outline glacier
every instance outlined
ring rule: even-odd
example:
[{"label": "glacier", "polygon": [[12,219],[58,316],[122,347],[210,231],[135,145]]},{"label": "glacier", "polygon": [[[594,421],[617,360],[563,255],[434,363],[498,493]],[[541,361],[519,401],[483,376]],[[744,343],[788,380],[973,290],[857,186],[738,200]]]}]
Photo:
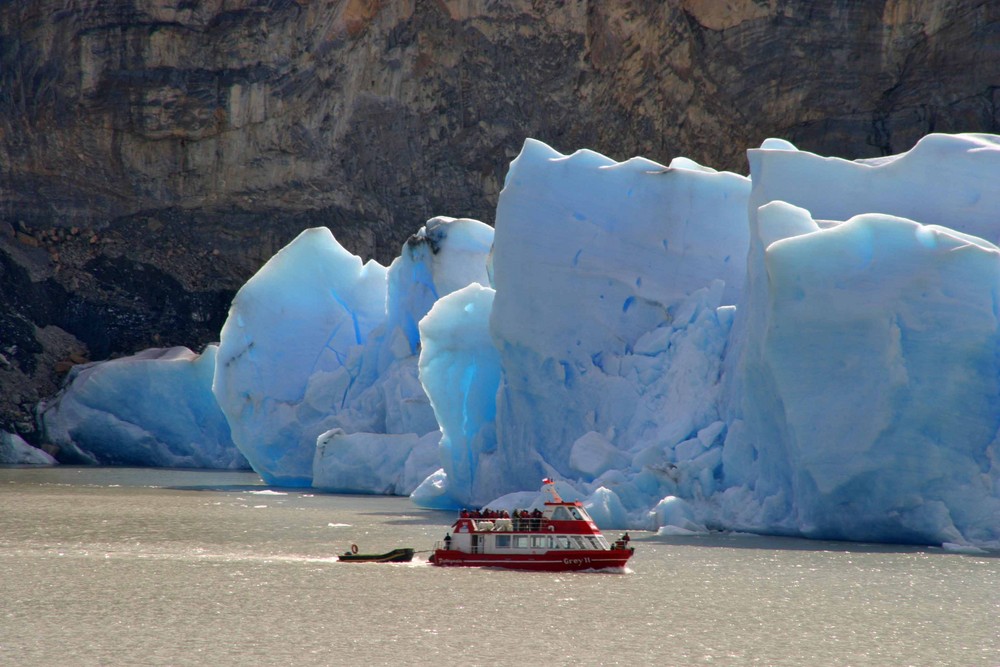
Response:
[{"label": "glacier", "polygon": [[[434,217],[406,242],[399,257],[387,268],[373,261],[365,262],[342,247],[326,227],[304,231],[263,266],[237,293],[222,331],[213,391],[232,428],[233,440],[267,484],[338,491],[409,493],[437,467],[435,455],[440,435],[431,405],[418,376],[419,322],[439,298],[472,283],[488,283],[488,258],[494,230],[478,220]],[[359,464],[360,435],[373,455],[385,456],[387,465],[369,465],[364,482],[347,480],[339,468]],[[373,437],[412,434],[413,438]]]},{"label": "glacier", "polygon": [[997,317],[1000,253],[994,244],[949,229],[882,214],[861,214],[828,229],[819,229],[806,210],[776,201],[758,209],[759,237],[782,236],[765,248],[762,284],[750,298],[742,358],[734,361],[733,380],[742,387],[732,413],[741,415],[744,428],[732,429],[725,445],[724,473],[735,488],[753,492],[739,495],[740,515],[757,506],[746,527],[751,529],[765,517],[773,528],[817,538],[926,543],[996,540],[1000,499],[996,494],[996,440],[1000,402]]},{"label": "glacier", "polygon": [[[478,284],[471,284],[440,299],[420,322],[419,328],[422,344],[419,359],[419,372],[441,430],[440,455],[442,470],[448,483],[447,494],[433,481],[425,487],[414,491],[415,497],[428,499],[422,505],[435,508],[469,504],[474,497],[486,501],[511,487],[496,484],[518,469],[517,464],[498,450],[495,426],[496,396],[501,370],[499,355],[491,342],[488,322],[494,299],[494,289]],[[491,467],[493,483],[487,486],[481,471]],[[537,460],[529,451],[530,460]]]},{"label": "glacier", "polygon": [[197,468],[248,469],[248,462],[231,440],[229,424],[211,393],[218,347],[210,344],[199,355],[184,347],[148,349],[138,354],[108,361],[78,365],[72,368],[60,393],[38,406],[38,417],[46,440],[58,448],[60,461],[65,463]]},{"label": "glacier", "polygon": [[222,331],[212,390],[231,427],[234,441],[266,483],[289,486],[308,486],[311,482],[316,437],[332,426],[325,423],[338,409],[360,366],[362,345],[385,317],[385,268],[375,262],[364,263],[341,247],[326,228],[306,230],[268,261],[237,293]]},{"label": "glacier", "polygon": [[727,359],[725,473],[728,487],[719,505],[721,525],[816,537],[897,542],[998,544],[1000,540],[1000,451],[997,444],[997,252],[1000,161],[1000,136],[972,134],[926,136],[908,153],[883,159],[852,162],[765,144],[749,153],[753,187],[748,214],[752,237],[745,294],[734,324],[731,349]]},{"label": "glacier", "polygon": [[58,464],[56,459],[50,454],[29,444],[18,435],[4,431],[0,431],[0,465],[17,465],[50,466]]},{"label": "glacier", "polygon": [[[776,138],[748,151],[750,177],[714,170],[682,157],[665,166],[640,157],[619,162],[585,149],[566,156],[530,138],[509,168],[493,228],[470,219],[434,218],[407,242],[389,268],[353,256],[325,229],[307,230],[276,255],[239,291],[221,334],[211,383],[200,380],[197,402],[216,403],[239,450],[267,483],[337,492],[408,494],[422,508],[529,505],[542,477],[556,477],[563,497],[579,497],[601,527],[656,530],[666,534],[729,530],[830,539],[1000,547],[1000,358],[998,351],[1000,207],[1000,136],[929,134],[903,155],[853,161],[814,155]],[[69,398],[85,385],[75,378],[61,398],[62,422],[49,408],[52,437],[72,448],[74,425],[92,419]],[[112,446],[132,447],[125,424],[154,423],[156,399],[129,398],[153,411],[121,422]],[[124,400],[121,387],[92,383],[110,404]]]},{"label": "glacier", "polygon": [[[439,331],[454,327],[465,333],[476,320],[479,335],[465,335],[465,346],[478,345],[479,351],[461,350],[479,368],[499,364],[499,373],[483,373],[489,389],[461,391],[459,383],[435,376],[438,368],[456,375],[471,365],[448,349],[449,362],[430,359],[441,354],[433,344],[421,352],[421,378],[438,413],[456,411],[468,420],[463,430],[482,434],[472,439],[461,433],[462,450],[454,451],[456,427],[441,419],[443,437],[451,444],[445,468],[454,505],[478,505],[497,495],[535,487],[543,476],[578,480],[593,489],[620,486],[619,465],[638,455],[653,462],[655,449],[673,448],[690,433],[720,421],[713,395],[717,393],[721,353],[732,312],[718,309],[723,299],[734,301],[740,292],[747,250],[746,205],[750,190],[749,178],[693,167],[667,167],[639,158],[620,164],[587,150],[565,157],[539,142],[529,140],[511,167],[498,207],[492,266],[495,295],[487,312],[485,300],[478,319],[456,306],[463,319],[432,311],[421,325]],[[644,490],[631,489],[625,506],[638,511],[647,492],[673,486],[654,475],[643,475]],[[586,443],[603,437],[616,452],[594,465],[579,462]],[[475,416],[496,414],[494,423],[475,424]],[[703,345],[718,348],[713,356],[701,353]],[[589,470],[582,474],[572,468],[571,459]],[[673,359],[691,361],[681,368]]]},{"label": "glacier", "polygon": [[[478,504],[494,494],[530,487],[541,473],[571,481],[604,525],[677,531],[728,529],[834,539],[1000,546],[1000,468],[998,461],[997,270],[999,139],[988,135],[930,135],[903,156],[855,162],[812,155],[775,139],[750,152],[750,180],[676,160],[667,168],[637,158],[620,164],[585,150],[566,157],[532,140],[512,164],[498,205],[493,262],[495,296],[488,326],[501,364],[494,425],[464,425],[463,429],[495,432],[493,443],[466,448],[464,468],[443,469],[425,492],[437,507],[449,493],[456,504]],[[422,376],[432,399],[457,405],[473,393],[434,394],[434,378]],[[413,500],[422,505],[425,491],[418,487]]]}]

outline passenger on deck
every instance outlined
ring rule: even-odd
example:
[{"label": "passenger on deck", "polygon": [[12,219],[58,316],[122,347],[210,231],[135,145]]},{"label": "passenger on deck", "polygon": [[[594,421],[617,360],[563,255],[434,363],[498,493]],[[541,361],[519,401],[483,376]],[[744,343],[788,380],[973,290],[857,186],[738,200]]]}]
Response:
[{"label": "passenger on deck", "polygon": [[452,536],[451,538],[450,533],[446,533],[446,535],[444,539],[444,544],[445,550],[450,550],[451,548]]},{"label": "passenger on deck", "polygon": [[463,518],[469,518],[470,516],[469,512],[467,509],[463,508],[460,513],[460,517]]}]

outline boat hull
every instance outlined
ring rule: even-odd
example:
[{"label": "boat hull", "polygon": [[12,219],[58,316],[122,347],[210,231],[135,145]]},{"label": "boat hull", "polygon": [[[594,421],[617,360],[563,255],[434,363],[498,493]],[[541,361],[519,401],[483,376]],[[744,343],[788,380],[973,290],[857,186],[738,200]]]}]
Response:
[{"label": "boat hull", "polygon": [[614,569],[622,570],[633,553],[633,549],[591,550],[568,550],[550,551],[538,554],[501,554],[469,553],[453,550],[437,549],[431,559],[432,564],[443,567],[489,567],[521,570],[555,572]]},{"label": "boat hull", "polygon": [[411,548],[401,548],[382,554],[370,554],[350,553],[344,554],[338,557],[338,562],[409,562],[412,560],[415,550]]}]

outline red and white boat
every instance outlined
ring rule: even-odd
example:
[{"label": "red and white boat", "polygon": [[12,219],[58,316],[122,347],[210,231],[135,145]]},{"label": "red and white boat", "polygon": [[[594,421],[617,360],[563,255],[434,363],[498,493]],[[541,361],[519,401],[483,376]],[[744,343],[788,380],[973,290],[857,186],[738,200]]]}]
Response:
[{"label": "red and white boat", "polygon": [[451,532],[437,545],[429,561],[438,566],[494,567],[538,571],[565,571],[623,569],[634,552],[627,533],[612,544],[608,542],[580,502],[566,502],[559,496],[551,480],[544,480],[543,487],[553,498],[545,504],[540,516],[529,517],[489,518],[462,516],[453,524]]}]

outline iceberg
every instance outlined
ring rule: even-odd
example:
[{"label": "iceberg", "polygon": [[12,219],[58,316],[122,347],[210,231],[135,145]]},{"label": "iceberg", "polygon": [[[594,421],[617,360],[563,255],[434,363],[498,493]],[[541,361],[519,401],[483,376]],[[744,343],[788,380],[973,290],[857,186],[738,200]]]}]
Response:
[{"label": "iceberg", "polygon": [[703,533],[707,532],[707,528],[697,521],[693,507],[686,501],[675,496],[666,496],[649,512],[650,528],[657,530],[658,534],[665,535],[687,535]]},{"label": "iceberg", "polygon": [[[676,159],[669,169],[640,159],[619,163],[585,150],[567,157],[531,140],[511,166],[497,211],[489,331],[500,364],[493,426],[489,422],[494,373],[482,389],[453,382],[446,391],[432,374],[421,375],[438,415],[462,415],[461,432],[489,434],[489,438],[452,437],[428,498],[460,505],[532,487],[540,474],[558,476],[580,490],[600,525],[682,531],[722,529],[840,539],[1000,546],[1000,388],[998,384],[996,210],[1000,210],[1000,139],[985,135],[931,136],[900,157],[853,162],[815,156],[777,139],[750,153],[752,181]],[[476,334],[461,352],[433,353],[437,362],[457,373],[494,351]],[[436,331],[466,331],[470,317],[442,311],[432,324]]]},{"label": "iceberg", "polygon": [[56,459],[46,452],[30,445],[17,435],[0,430],[0,465],[42,465],[49,466],[58,464]]},{"label": "iceberg", "polygon": [[[414,495],[415,502],[428,507],[478,506],[503,493],[511,476],[527,466],[497,450],[497,436],[495,427],[496,395],[500,380],[500,358],[490,339],[489,318],[495,293],[491,288],[474,283],[440,299],[419,323],[422,346],[419,358],[420,378],[427,392],[442,432],[440,461],[442,475],[437,486],[431,486]],[[476,477],[481,469],[491,470],[494,484],[484,483]],[[534,480],[541,468],[536,465],[532,469]],[[431,491],[429,503],[423,496]]]},{"label": "iceberg", "polygon": [[[357,464],[367,442],[374,462],[383,455],[389,468],[401,466],[408,443],[420,451],[427,447],[426,436],[440,437],[438,425],[418,376],[419,322],[439,298],[476,280],[487,284],[487,259],[494,230],[477,220],[435,217],[406,242],[401,254],[388,269],[373,261],[365,262],[342,247],[326,227],[306,230],[273,257],[238,292],[222,331],[213,391],[232,428],[233,440],[267,484],[295,487],[315,485],[322,488],[378,493],[388,490],[407,495],[437,466],[421,466],[424,455],[416,452],[410,476],[397,470],[350,483],[336,469],[350,459]],[[406,439],[361,436],[413,434],[420,445]]]},{"label": "iceberg", "polygon": [[[997,246],[982,237],[996,238],[998,229],[989,210],[999,204],[1000,144],[995,136],[936,136],[925,137],[910,153],[887,160],[852,163],[789,150],[750,151],[754,187],[750,212],[751,238],[746,294],[733,328],[727,400],[729,430],[725,445],[724,470],[728,487],[718,520],[727,527],[827,538],[899,542],[1000,544],[1000,471],[997,441],[1000,412],[997,357]],[[921,216],[923,224],[901,216]]]},{"label": "iceberg", "polygon": [[[308,230],[279,252],[239,291],[221,336],[210,390],[238,448],[267,483],[340,492],[408,494],[419,507],[531,506],[541,477],[557,478],[562,496],[579,498],[601,527],[646,529],[669,535],[724,530],[833,539],[949,545],[954,550],[1000,549],[1000,154],[1000,136],[930,135],[902,155],[853,161],[817,156],[776,138],[749,152],[750,178],[675,158],[668,167],[639,157],[621,163],[585,149],[567,156],[531,139],[512,163],[498,204],[495,230],[477,221],[435,217],[407,242],[390,268],[364,261],[343,249],[326,229]],[[110,432],[115,461],[135,442],[158,442],[163,414],[153,410],[163,398],[130,379],[142,365],[118,376],[111,362],[85,370],[44,414],[52,439],[84,459],[98,457],[92,434]],[[204,368],[179,409],[209,409]]]},{"label": "iceberg", "polygon": [[59,448],[58,458],[65,463],[88,464],[231,469],[247,469],[247,461],[231,441],[229,426],[211,391],[218,347],[210,345],[199,355],[184,347],[150,349],[129,357],[75,366],[71,371],[61,392],[54,398],[39,405],[38,413],[45,439]]},{"label": "iceberg", "polygon": [[315,455],[312,486],[319,490],[336,493],[354,493],[390,495],[410,495],[439,465],[438,448],[441,434],[436,430],[420,438],[414,433],[394,434],[356,433],[348,434],[338,428],[330,430],[319,437]]},{"label": "iceberg", "polygon": [[596,489],[583,503],[594,522],[601,526],[625,526],[628,522],[627,511],[615,492],[602,486]]},{"label": "iceberg", "polygon": [[[631,472],[675,462],[675,447],[719,419],[717,400],[722,356],[731,321],[731,306],[742,292],[748,244],[746,209],[751,181],[735,174],[698,168],[691,162],[669,168],[637,157],[621,164],[586,150],[564,157],[541,143],[529,140],[509,171],[498,207],[493,262],[496,293],[490,319],[491,335],[504,369],[497,397],[496,435],[512,459],[528,462],[537,455],[546,474],[584,482],[613,466]],[[677,481],[664,474],[646,477],[647,491],[663,495],[674,492]],[[648,511],[645,493],[628,493],[620,497],[629,512]],[[537,471],[525,466],[523,474],[506,478],[524,485]],[[495,487],[500,483],[486,476],[480,483]],[[591,493],[601,486],[599,475],[590,487]]]}]

